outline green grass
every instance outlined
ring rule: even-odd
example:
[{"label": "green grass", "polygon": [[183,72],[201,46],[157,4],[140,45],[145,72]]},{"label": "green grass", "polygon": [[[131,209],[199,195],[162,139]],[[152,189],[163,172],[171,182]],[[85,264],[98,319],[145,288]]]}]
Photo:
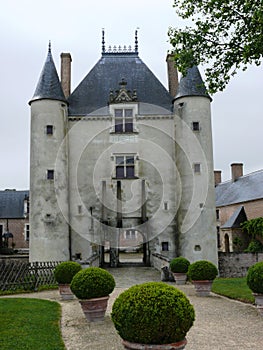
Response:
[{"label": "green grass", "polygon": [[32,293],[37,291],[38,292],[46,290],[53,290],[58,289],[58,285],[40,285],[42,286],[38,286],[37,290],[28,289],[20,288],[9,290],[3,290],[5,291],[0,290],[0,296],[5,295],[11,295],[25,293]]},{"label": "green grass", "polygon": [[28,298],[0,298],[0,350],[12,350],[16,349],[23,350],[66,350],[62,339],[59,325],[61,316],[61,308],[59,304],[55,302],[44,300]]},{"label": "green grass", "polygon": [[254,303],[254,295],[253,297],[252,292],[249,288],[246,283],[246,279],[245,277],[243,278],[216,278],[213,283],[212,287],[212,291],[215,293],[234,299],[249,303]]}]

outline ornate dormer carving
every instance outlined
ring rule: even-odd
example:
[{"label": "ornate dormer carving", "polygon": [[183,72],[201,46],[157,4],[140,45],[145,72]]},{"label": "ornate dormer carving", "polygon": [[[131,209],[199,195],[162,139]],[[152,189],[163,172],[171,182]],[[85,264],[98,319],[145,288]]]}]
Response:
[{"label": "ornate dormer carving", "polygon": [[137,101],[137,94],[136,90],[131,91],[126,89],[127,82],[123,79],[122,80],[119,84],[120,85],[120,89],[115,91],[115,95],[112,89],[110,92],[109,97],[109,103],[118,103],[133,102]]}]

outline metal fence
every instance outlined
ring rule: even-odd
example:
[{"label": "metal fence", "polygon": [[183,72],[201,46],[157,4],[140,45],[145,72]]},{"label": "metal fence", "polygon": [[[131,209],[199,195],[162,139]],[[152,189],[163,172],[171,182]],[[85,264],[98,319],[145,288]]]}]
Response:
[{"label": "metal fence", "polygon": [[54,277],[54,269],[59,262],[31,262],[33,263],[22,261],[11,261],[7,262],[3,261],[0,264],[0,290],[4,291],[11,290],[23,290],[27,291],[32,290],[38,290],[38,287],[45,285],[49,286],[54,285],[58,285]]}]

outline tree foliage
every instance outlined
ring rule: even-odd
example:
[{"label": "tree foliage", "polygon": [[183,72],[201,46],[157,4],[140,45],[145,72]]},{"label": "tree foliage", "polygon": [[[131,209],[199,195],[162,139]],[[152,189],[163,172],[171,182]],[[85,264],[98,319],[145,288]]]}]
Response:
[{"label": "tree foliage", "polygon": [[261,217],[252,219],[246,221],[241,224],[242,230],[246,230],[249,235],[253,238],[254,238],[257,236],[263,237],[263,217]]},{"label": "tree foliage", "polygon": [[248,65],[253,63],[257,65],[261,65],[261,59],[263,55],[263,0],[174,0],[174,6],[177,14],[184,20],[191,20],[194,26],[187,26],[183,29],[175,28],[169,28],[168,36],[173,47],[171,52],[174,56],[176,67],[185,75],[189,67],[201,64],[209,64],[205,72],[209,92],[214,93],[217,91],[222,91],[228,83],[231,77],[235,75],[240,68],[246,70]]}]

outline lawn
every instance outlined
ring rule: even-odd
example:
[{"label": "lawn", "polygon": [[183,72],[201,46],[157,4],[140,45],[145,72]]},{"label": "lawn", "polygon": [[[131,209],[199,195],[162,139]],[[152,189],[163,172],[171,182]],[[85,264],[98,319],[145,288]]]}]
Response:
[{"label": "lawn", "polygon": [[248,287],[246,283],[246,277],[242,278],[216,278],[213,283],[212,287],[212,291],[216,293],[227,297],[245,302],[252,303],[254,303],[254,297],[252,294],[252,292]]},{"label": "lawn", "polygon": [[65,348],[61,335],[59,324],[60,324],[61,308],[59,304],[51,301],[28,298],[0,298],[0,350],[12,350],[16,349],[31,350],[65,350]]}]

